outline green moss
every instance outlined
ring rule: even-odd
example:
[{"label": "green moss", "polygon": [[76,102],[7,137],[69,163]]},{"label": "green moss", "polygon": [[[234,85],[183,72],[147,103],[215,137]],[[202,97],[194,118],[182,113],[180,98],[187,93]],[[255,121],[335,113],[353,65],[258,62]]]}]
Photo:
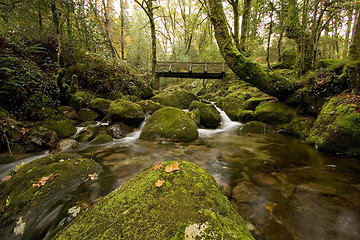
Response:
[{"label": "green moss", "polygon": [[242,104],[244,103],[245,99],[241,99],[227,96],[218,100],[216,104],[220,109],[226,112],[230,119],[234,121],[238,121],[238,116],[240,112],[242,109]]},{"label": "green moss", "polygon": [[106,134],[101,134],[97,136],[89,143],[94,145],[97,144],[101,144],[113,141],[113,138],[110,136]]},{"label": "green moss", "polygon": [[360,138],[360,120],[359,105],[355,103],[351,103],[351,99],[355,99],[359,97],[358,95],[353,95],[349,94],[349,95],[334,97],[323,107],[312,128],[309,136],[307,140],[308,142],[317,146],[321,150],[344,155],[358,157],[360,156],[360,150],[359,146]]},{"label": "green moss", "polygon": [[274,128],[270,125],[262,122],[256,121],[252,121],[245,124],[240,128],[237,130],[237,134],[241,135],[247,133],[272,133],[274,132]]},{"label": "green moss", "polygon": [[285,132],[291,134],[298,135],[299,137],[304,139],[308,137],[310,133],[310,131],[314,123],[315,119],[311,117],[295,117],[290,123],[285,126]]},{"label": "green moss", "polygon": [[82,108],[77,112],[77,116],[80,121],[85,122],[92,121],[99,117],[99,114],[93,110],[91,109],[86,108]]},{"label": "green moss", "polygon": [[65,138],[70,136],[76,133],[76,129],[72,121],[69,119],[62,120],[46,119],[44,122],[44,126],[47,128],[52,130],[56,132],[60,138]]},{"label": "green moss", "polygon": [[198,137],[198,132],[195,124],[189,117],[186,113],[179,109],[171,107],[165,107],[153,113],[147,121],[140,135],[141,139],[159,140],[180,141],[192,141]]},{"label": "green moss", "polygon": [[45,107],[33,107],[30,109],[28,109],[28,116],[30,120],[38,121],[42,121],[46,119],[46,118],[50,118],[55,116],[55,110],[52,108],[47,106]]},{"label": "green moss", "polygon": [[247,100],[242,104],[242,108],[245,110],[250,110],[255,111],[256,107],[261,103],[265,101],[268,101],[272,99],[271,97],[252,97]]},{"label": "green moss", "polygon": [[[88,174],[97,173],[101,173],[101,166],[92,160],[81,157],[75,154],[56,154],[42,158],[21,166],[15,175],[5,182],[0,183],[0,203],[4,204],[8,198],[10,202],[4,212],[0,214],[0,239],[8,239],[13,236],[14,232],[15,222],[21,217],[26,224],[24,236],[29,236],[28,232],[33,232],[37,230],[32,229],[32,225],[37,221],[42,221],[41,217],[45,208],[53,208],[55,203],[67,196],[88,179]],[[53,181],[48,181],[43,187],[32,189],[32,184],[38,183],[39,179],[46,176],[54,175],[59,174],[58,176],[54,177]],[[65,161],[60,162],[61,159]]]},{"label": "green moss", "polygon": [[163,92],[165,93],[160,93],[151,98],[151,100],[158,103],[162,105],[169,106],[182,109],[181,108],[181,104],[175,95],[169,94],[171,93],[167,93]]},{"label": "green moss", "polygon": [[241,110],[239,114],[238,119],[241,123],[245,123],[255,120],[255,115],[254,111],[250,110]]},{"label": "green moss", "polygon": [[192,119],[197,126],[200,126],[200,111],[197,109],[195,109],[190,112],[188,112],[188,116]]},{"label": "green moss", "polygon": [[93,99],[94,101],[95,97],[92,93],[84,91],[78,91],[70,95],[70,98],[69,103],[70,101],[70,106],[74,107],[76,109],[91,107],[90,106]]},{"label": "green moss", "polygon": [[108,113],[109,107],[112,101],[107,99],[99,98],[97,98],[91,101],[91,108],[94,109],[99,112],[105,115]]},{"label": "green moss", "polygon": [[98,126],[95,124],[91,124],[83,129],[75,136],[75,140],[80,141],[78,142],[83,142],[88,141],[93,139],[98,135],[99,131],[99,126]]},{"label": "green moss", "polygon": [[142,108],[145,113],[151,114],[160,109],[164,106],[160,104],[151,100],[143,100],[138,103]]},{"label": "green moss", "polygon": [[213,105],[211,105],[197,101],[193,101],[190,106],[188,110],[192,111],[197,109],[199,111],[200,115],[200,124],[204,126],[204,127],[215,128],[220,125],[220,114]]},{"label": "green moss", "polygon": [[126,100],[122,100],[120,99],[112,102],[109,107],[109,111],[108,115],[112,122],[123,122],[129,125],[136,126],[138,126],[145,119],[145,115],[140,105]]},{"label": "green moss", "polygon": [[255,118],[260,121],[263,122],[273,125],[277,125],[283,123],[289,123],[296,115],[296,111],[284,103],[280,102],[262,102],[255,110]]},{"label": "green moss", "polygon": [[[102,201],[73,221],[70,227],[59,233],[56,239],[165,239],[188,239],[185,234],[191,235],[190,229],[195,229],[192,235],[194,239],[253,239],[243,222],[217,184],[209,173],[195,164],[186,162],[180,162],[179,170],[168,174],[163,169],[174,162],[163,162],[164,166],[156,171],[149,168],[118,189],[111,193]],[[160,187],[155,187],[155,183],[160,179],[166,182]]]},{"label": "green moss", "polygon": [[193,101],[198,101],[198,97],[194,94],[189,91],[185,90],[177,90],[179,91],[175,91],[172,95],[174,95],[178,100],[180,104],[180,108],[184,109],[188,109],[190,105]]}]

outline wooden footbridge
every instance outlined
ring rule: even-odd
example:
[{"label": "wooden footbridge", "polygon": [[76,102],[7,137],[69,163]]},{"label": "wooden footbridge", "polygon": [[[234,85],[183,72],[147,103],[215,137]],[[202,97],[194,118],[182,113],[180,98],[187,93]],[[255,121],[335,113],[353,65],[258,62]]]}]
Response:
[{"label": "wooden footbridge", "polygon": [[210,63],[198,62],[157,62],[157,66],[156,75],[157,77],[178,78],[187,78],[210,79],[223,79],[223,78],[228,67],[224,62],[214,62]]}]

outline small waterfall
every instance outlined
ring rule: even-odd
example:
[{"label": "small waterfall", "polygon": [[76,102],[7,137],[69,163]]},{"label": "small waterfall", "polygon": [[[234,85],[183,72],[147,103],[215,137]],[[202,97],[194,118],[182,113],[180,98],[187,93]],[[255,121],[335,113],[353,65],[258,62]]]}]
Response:
[{"label": "small waterfall", "polygon": [[237,130],[235,129],[243,124],[241,123],[236,121],[232,121],[225,112],[215,105],[214,105],[217,110],[220,114],[221,119],[221,123],[219,129],[221,129],[228,132],[233,132],[231,131]]},{"label": "small waterfall", "polygon": [[128,134],[125,138],[121,139],[122,141],[126,142],[130,142],[138,139],[141,133],[141,131],[145,124],[148,117],[149,116],[146,116],[144,121],[140,124],[137,130],[133,132]]},{"label": "small waterfall", "polygon": [[232,121],[225,112],[225,111],[222,110],[213,103],[212,103],[220,114],[220,126],[216,129],[198,129],[200,139],[201,138],[208,138],[213,136],[219,133],[224,132],[234,132],[237,128],[238,127],[242,125],[242,123],[236,121]]}]

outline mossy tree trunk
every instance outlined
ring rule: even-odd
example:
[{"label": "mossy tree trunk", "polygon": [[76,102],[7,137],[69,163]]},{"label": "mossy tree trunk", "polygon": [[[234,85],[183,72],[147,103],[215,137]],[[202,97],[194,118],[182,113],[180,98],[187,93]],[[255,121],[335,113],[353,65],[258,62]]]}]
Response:
[{"label": "mossy tree trunk", "polygon": [[242,18],[241,30],[241,34],[239,44],[240,51],[244,52],[246,51],[246,47],[245,43],[247,35],[248,29],[249,19],[250,15],[251,3],[252,0],[244,0],[244,6]]},{"label": "mossy tree trunk", "polygon": [[208,6],[208,13],[215,30],[215,36],[221,53],[225,61],[232,71],[240,78],[256,87],[262,91],[281,100],[284,100],[294,92],[294,84],[288,80],[284,78],[264,69],[261,65],[252,61],[239,52],[232,41],[233,40],[228,30],[226,18],[221,1],[219,0],[207,0],[206,2]]}]

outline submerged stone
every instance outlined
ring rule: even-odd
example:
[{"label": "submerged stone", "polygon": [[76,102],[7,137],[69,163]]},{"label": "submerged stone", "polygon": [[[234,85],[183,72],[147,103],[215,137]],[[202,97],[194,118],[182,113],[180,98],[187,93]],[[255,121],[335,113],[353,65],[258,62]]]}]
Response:
[{"label": "submerged stone", "polygon": [[[244,222],[234,209],[213,178],[208,172],[193,163],[185,162],[179,162],[179,169],[172,172],[165,172],[176,162],[163,162],[164,166],[158,165],[157,171],[150,167],[100,201],[73,221],[70,226],[57,235],[56,239],[253,239]],[[162,185],[154,185],[160,181]]]},{"label": "submerged stone", "polygon": [[141,132],[140,137],[141,139],[156,140],[181,141],[190,141],[194,140],[198,137],[198,133],[197,128],[195,124],[186,113],[179,109],[171,107],[165,107],[155,112],[147,119],[146,123]]},{"label": "submerged stone", "polygon": [[40,232],[36,224],[49,224],[49,221],[56,221],[52,217],[47,219],[46,223],[42,222],[44,217],[59,206],[59,201],[69,201],[72,192],[76,190],[81,184],[88,180],[88,174],[99,173],[102,171],[101,166],[92,160],[84,158],[76,154],[55,154],[35,160],[27,164],[20,166],[17,172],[8,180],[0,184],[0,203],[2,207],[2,211],[0,215],[0,239],[40,239],[44,232]]},{"label": "submerged stone", "polygon": [[349,94],[345,95],[334,97],[323,107],[312,128],[309,136],[307,140],[310,143],[315,145],[321,150],[338,154],[356,157],[360,157],[360,150],[359,146],[360,140],[360,95]]},{"label": "submerged stone", "polygon": [[237,134],[240,135],[247,133],[272,133],[274,132],[274,128],[270,125],[262,122],[256,121],[252,121],[243,125],[237,130]]}]

